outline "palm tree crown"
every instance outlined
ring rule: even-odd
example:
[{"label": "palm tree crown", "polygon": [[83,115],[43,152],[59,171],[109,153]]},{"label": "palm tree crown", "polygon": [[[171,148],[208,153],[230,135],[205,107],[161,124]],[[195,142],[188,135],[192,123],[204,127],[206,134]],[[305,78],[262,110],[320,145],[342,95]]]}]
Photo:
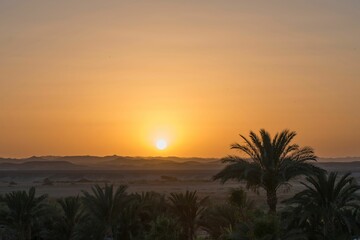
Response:
[{"label": "palm tree crown", "polygon": [[32,229],[34,222],[44,214],[45,210],[45,205],[44,201],[47,197],[47,195],[41,195],[36,198],[36,192],[34,187],[31,187],[28,192],[24,191],[16,191],[8,193],[1,199],[5,203],[7,215],[5,220],[5,224],[14,229],[18,235],[18,239],[23,240],[30,240],[32,237]]},{"label": "palm tree crown", "polygon": [[223,162],[228,164],[225,168],[213,177],[215,180],[220,179],[223,183],[229,180],[245,181],[248,189],[256,190],[260,188],[264,189],[267,194],[267,201],[270,213],[275,213],[277,204],[277,191],[281,186],[288,185],[290,180],[298,176],[320,171],[322,171],[307,161],[316,161],[316,157],[312,148],[308,147],[299,148],[299,145],[291,143],[296,134],[296,132],[286,130],[276,134],[273,139],[268,132],[262,129],[259,136],[251,131],[249,135],[249,139],[240,134],[240,137],[244,140],[244,144],[235,143],[231,145],[231,149],[236,149],[243,153],[244,157],[235,156],[231,155],[222,159]]},{"label": "palm tree crown", "polygon": [[105,232],[104,235],[105,238],[116,238],[116,234],[114,233],[116,226],[116,222],[118,221],[119,215],[123,207],[127,186],[121,185],[117,187],[114,192],[114,185],[105,185],[104,189],[100,185],[95,185],[92,189],[92,194],[86,191],[83,192],[84,195],[83,200],[85,205],[94,218],[98,220],[100,225],[102,226]]},{"label": "palm tree crown", "polygon": [[350,239],[351,234],[360,234],[356,221],[356,216],[357,212],[360,207],[360,196],[356,193],[360,190],[360,186],[356,184],[355,179],[348,173],[340,177],[335,171],[330,173],[321,173],[314,176],[310,176],[306,178],[307,182],[302,182],[306,189],[298,193],[291,199],[284,201],[290,206],[288,214],[285,211],[285,215],[289,224],[299,226],[309,233],[320,236],[320,238],[331,239]]},{"label": "palm tree crown", "polygon": [[192,240],[194,239],[196,231],[199,225],[201,217],[206,208],[205,204],[208,199],[207,197],[200,199],[197,195],[196,191],[191,192],[187,191],[184,193],[171,193],[169,197],[170,207],[175,216],[177,216],[179,222],[182,227],[185,239]]},{"label": "palm tree crown", "polygon": [[56,239],[76,239],[79,234],[78,230],[80,225],[84,222],[85,218],[85,212],[82,207],[81,202],[79,196],[74,197],[68,197],[61,199],[57,201],[60,206],[61,210],[61,215],[60,219],[56,222],[55,227],[55,232],[54,234]]}]

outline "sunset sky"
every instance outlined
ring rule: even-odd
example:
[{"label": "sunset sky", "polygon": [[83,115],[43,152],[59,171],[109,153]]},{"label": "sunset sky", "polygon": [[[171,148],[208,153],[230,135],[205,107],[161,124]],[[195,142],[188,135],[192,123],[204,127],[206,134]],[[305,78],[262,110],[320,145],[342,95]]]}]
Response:
[{"label": "sunset sky", "polygon": [[[360,156],[360,0],[338,1],[195,1],[26,1],[0,1],[0,157],[25,157],[35,155],[88,155],[179,156],[220,157],[230,153],[229,144],[240,140],[239,135],[264,128],[273,133],[286,128],[299,132],[296,140],[299,144],[313,146],[318,156]],[[156,139],[165,139],[169,147],[160,151],[155,146]]]}]

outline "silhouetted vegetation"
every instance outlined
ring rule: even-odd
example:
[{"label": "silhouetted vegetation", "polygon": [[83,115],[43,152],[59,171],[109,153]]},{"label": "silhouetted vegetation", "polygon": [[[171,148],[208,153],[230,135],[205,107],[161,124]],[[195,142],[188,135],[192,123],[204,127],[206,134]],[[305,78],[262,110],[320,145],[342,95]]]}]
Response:
[{"label": "silhouetted vegetation", "polygon": [[220,179],[223,183],[229,180],[246,181],[246,188],[256,191],[260,188],[265,189],[267,196],[267,201],[270,213],[275,214],[277,203],[277,191],[282,187],[287,187],[290,180],[302,175],[307,175],[323,171],[308,162],[311,161],[316,161],[316,157],[312,148],[308,147],[301,148],[296,144],[291,143],[297,133],[285,130],[271,138],[270,134],[266,131],[262,129],[259,136],[250,131],[249,139],[240,134],[245,143],[244,144],[234,143],[230,148],[238,150],[245,155],[245,157],[237,156],[230,156],[223,158],[223,163],[229,163],[224,169],[214,176],[214,179]]},{"label": "silhouetted vegetation", "polygon": [[[288,131],[283,131],[272,139],[266,131],[262,130],[260,137],[251,132],[249,140],[244,137],[245,145],[235,144],[231,147],[246,153],[249,158],[230,156],[224,159],[228,165],[214,177],[224,182],[231,179],[245,182],[248,189],[255,190],[263,188],[266,194],[269,211],[258,206],[249,198],[245,189],[235,188],[228,192],[227,201],[217,202],[207,197],[199,196],[195,190],[165,195],[154,192],[130,193],[125,185],[94,185],[90,191],[83,191],[81,196],[68,197],[60,199],[51,199],[46,195],[37,195],[34,187],[27,191],[13,191],[0,197],[0,240],[153,240],[193,240],[197,239],[230,240],[328,240],[356,239],[360,234],[360,187],[350,174],[340,175],[334,172],[327,172],[312,165],[307,161],[316,161],[312,148],[301,148],[291,142],[296,133]],[[304,189],[281,203],[282,207],[277,211],[277,192],[281,186],[288,187],[289,180],[300,181]],[[297,180],[297,176],[306,176]]]},{"label": "silhouetted vegetation", "polygon": [[359,234],[360,220],[359,222],[360,197],[357,193],[360,189],[355,180],[349,173],[340,177],[334,172],[324,173],[309,177],[302,184],[307,188],[284,202],[289,206],[282,214],[289,229],[299,228],[310,236],[308,237],[333,240],[338,239],[350,239],[351,235]]},{"label": "silhouetted vegetation", "polygon": [[168,196],[152,192],[128,194],[125,186],[95,185],[90,192],[84,192],[81,197],[68,197],[56,200],[49,199],[46,195],[36,196],[35,189],[31,188],[29,192],[21,191],[15,191],[4,195],[1,199],[1,228],[0,235],[2,240],[44,240],[48,239],[61,240],[82,240],[124,239],[128,240],[137,239],[142,240],[157,239],[161,240],[170,239],[178,240],[205,239],[305,239],[313,240],[328,239],[351,239],[351,236],[359,235],[360,199],[357,192],[360,188],[349,174],[339,177],[336,173],[318,173],[307,178],[302,184],[307,188],[284,202],[286,207],[277,214],[270,214],[257,206],[248,198],[245,191],[241,189],[234,189],[229,192],[228,201],[221,203],[212,202],[210,198],[200,198],[196,192],[173,193]]}]

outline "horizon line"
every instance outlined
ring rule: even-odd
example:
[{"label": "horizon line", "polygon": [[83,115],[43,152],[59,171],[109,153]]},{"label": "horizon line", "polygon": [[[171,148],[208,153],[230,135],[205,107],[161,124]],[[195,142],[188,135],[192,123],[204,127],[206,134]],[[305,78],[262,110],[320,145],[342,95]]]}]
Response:
[{"label": "horizon line", "polygon": [[[194,156],[188,157],[171,155],[165,156],[156,155],[152,156],[129,155],[107,154],[109,155],[91,155],[87,154],[71,155],[53,155],[47,154],[45,155],[35,155],[23,157],[6,157],[0,156],[0,159],[27,159],[32,158],[53,157],[97,157],[101,158],[108,157],[120,157],[141,158],[179,158],[186,159],[190,158],[209,159],[220,159],[224,157],[212,157],[198,156]],[[337,156],[333,157],[327,156],[319,156],[316,158],[321,159],[339,159],[344,158],[348,159],[355,158],[360,158],[360,156]]]}]

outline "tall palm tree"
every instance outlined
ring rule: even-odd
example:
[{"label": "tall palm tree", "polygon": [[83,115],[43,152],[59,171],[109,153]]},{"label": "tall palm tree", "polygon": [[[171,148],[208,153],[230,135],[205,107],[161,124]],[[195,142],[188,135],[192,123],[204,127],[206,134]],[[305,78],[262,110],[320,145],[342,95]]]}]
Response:
[{"label": "tall palm tree", "polygon": [[245,181],[247,189],[257,190],[261,188],[265,190],[267,195],[267,203],[269,207],[269,213],[275,214],[278,200],[277,195],[278,189],[283,186],[288,186],[290,180],[298,176],[315,172],[321,171],[320,169],[309,163],[309,161],[316,161],[316,157],[312,148],[308,147],[299,148],[299,145],[291,143],[296,134],[296,132],[286,130],[276,134],[273,139],[268,132],[262,129],[259,136],[251,131],[249,135],[249,139],[242,135],[239,136],[244,140],[244,144],[235,143],[231,145],[231,149],[235,149],[244,154],[244,157],[230,155],[222,159],[223,162],[228,164],[225,168],[213,177],[214,180],[220,179],[224,183],[229,180]]},{"label": "tall palm tree", "polygon": [[192,191],[187,191],[184,193],[171,193],[169,197],[170,207],[173,213],[177,218],[182,229],[185,239],[190,240],[194,240],[196,231],[199,226],[200,220],[204,211],[206,210],[206,204],[208,197],[203,198],[199,198],[196,191],[190,192]]},{"label": "tall palm tree", "polygon": [[355,179],[348,173],[340,177],[335,171],[328,174],[326,173],[318,174],[315,176],[310,176],[306,178],[307,182],[302,182],[306,189],[298,193],[292,198],[285,201],[289,206],[289,210],[284,215],[291,227],[299,226],[305,230],[305,232],[312,236],[319,236],[320,239],[349,239],[352,234],[359,234],[360,230],[357,225],[356,213],[360,208],[360,186],[356,184]]},{"label": "tall palm tree", "polygon": [[116,239],[115,231],[117,222],[121,211],[124,205],[126,197],[126,192],[127,186],[123,185],[118,186],[115,190],[113,185],[105,185],[104,189],[100,185],[96,185],[92,187],[92,193],[85,191],[83,193],[83,201],[85,206],[89,212],[98,223],[103,228],[104,232],[104,239]]},{"label": "tall palm tree", "polygon": [[15,191],[5,194],[2,200],[6,208],[5,219],[3,219],[5,225],[15,230],[16,233],[19,240],[31,240],[32,236],[32,229],[36,221],[45,213],[46,209],[45,199],[47,198],[47,195],[41,195],[36,198],[36,192],[34,187],[31,187],[28,192],[24,191]]},{"label": "tall palm tree", "polygon": [[81,203],[79,196],[74,197],[68,197],[61,199],[57,201],[61,208],[61,213],[62,211],[61,218],[56,222],[55,229],[55,238],[61,240],[72,240],[78,238],[78,229],[80,225],[84,222],[85,218],[85,214],[83,209]]}]

